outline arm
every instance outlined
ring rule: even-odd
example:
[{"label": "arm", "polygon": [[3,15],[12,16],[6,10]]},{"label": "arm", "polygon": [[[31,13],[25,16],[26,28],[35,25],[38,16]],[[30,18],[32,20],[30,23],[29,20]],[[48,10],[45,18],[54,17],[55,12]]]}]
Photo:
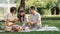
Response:
[{"label": "arm", "polygon": [[41,17],[42,16],[38,15],[37,22],[36,22],[38,26],[39,24],[41,28],[42,26],[41,21]]},{"label": "arm", "polygon": [[29,22],[29,19],[27,15],[24,17],[26,18],[26,22]]},{"label": "arm", "polygon": [[41,16],[40,15],[36,15],[38,16],[36,24],[37,23],[41,23]]},{"label": "arm", "polygon": [[17,21],[13,18],[8,18],[7,21]]},{"label": "arm", "polygon": [[7,16],[7,21],[17,21],[19,19],[15,17],[14,17],[9,14]]}]

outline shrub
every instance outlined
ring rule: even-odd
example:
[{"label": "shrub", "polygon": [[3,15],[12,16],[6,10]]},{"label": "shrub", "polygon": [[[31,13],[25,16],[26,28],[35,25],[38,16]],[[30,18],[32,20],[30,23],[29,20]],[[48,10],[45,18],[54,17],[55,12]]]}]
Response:
[{"label": "shrub", "polygon": [[44,13],[43,9],[45,8],[42,7],[37,7],[37,10],[42,16]]}]

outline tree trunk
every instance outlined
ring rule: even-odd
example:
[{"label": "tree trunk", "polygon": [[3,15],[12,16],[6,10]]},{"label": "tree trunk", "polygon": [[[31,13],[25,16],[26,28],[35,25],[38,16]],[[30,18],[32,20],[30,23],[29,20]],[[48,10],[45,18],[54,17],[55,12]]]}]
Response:
[{"label": "tree trunk", "polygon": [[25,0],[21,0],[20,7],[19,5],[17,17],[20,18],[20,16],[19,15],[21,10],[25,11]]},{"label": "tree trunk", "polygon": [[23,8],[24,12],[25,10],[25,0],[21,0],[21,3],[20,8]]}]

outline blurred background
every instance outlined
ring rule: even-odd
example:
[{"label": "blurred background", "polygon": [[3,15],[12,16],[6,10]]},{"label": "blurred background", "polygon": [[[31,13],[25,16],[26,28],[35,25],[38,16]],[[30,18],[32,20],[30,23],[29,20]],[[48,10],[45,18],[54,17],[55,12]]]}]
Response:
[{"label": "blurred background", "polygon": [[[57,7],[59,8],[59,11],[60,11],[60,0],[24,0],[25,1],[25,9],[28,14],[28,10],[30,6],[34,5],[37,8],[37,10],[41,15],[52,15],[52,12],[51,11],[52,8]],[[1,14],[5,14],[6,12],[9,12],[10,7],[16,7],[18,9],[18,8],[21,5],[21,1],[23,1],[23,0],[0,0],[0,16]],[[54,12],[54,16],[56,14],[56,12]],[[53,10],[56,10],[56,9],[53,9]],[[58,11],[57,11],[58,12]],[[59,15],[59,14],[58,15]]]},{"label": "blurred background", "polygon": [[[31,6],[35,6],[37,10],[41,15],[42,19],[42,24],[45,25],[55,26],[59,28],[60,30],[60,0],[0,0],[0,21],[3,20],[4,20],[6,14],[10,12],[10,8],[12,7],[16,7],[16,9],[17,7],[16,12],[18,12],[18,8],[21,6],[23,6],[25,9],[25,11],[29,17],[29,12],[28,14],[29,10],[30,5]],[[1,22],[0,25],[0,27],[2,23],[3,23],[5,22]],[[17,17],[17,14],[16,15]]]}]

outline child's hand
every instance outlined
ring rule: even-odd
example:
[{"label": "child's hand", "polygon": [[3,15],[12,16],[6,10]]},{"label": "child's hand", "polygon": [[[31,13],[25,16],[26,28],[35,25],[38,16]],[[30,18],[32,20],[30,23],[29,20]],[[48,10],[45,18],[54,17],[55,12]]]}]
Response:
[{"label": "child's hand", "polygon": [[33,24],[33,22],[29,22],[32,24]]},{"label": "child's hand", "polygon": [[31,25],[35,23],[34,22],[30,22],[27,24]]},{"label": "child's hand", "polygon": [[18,21],[18,18],[15,17],[14,20],[17,21]]}]

